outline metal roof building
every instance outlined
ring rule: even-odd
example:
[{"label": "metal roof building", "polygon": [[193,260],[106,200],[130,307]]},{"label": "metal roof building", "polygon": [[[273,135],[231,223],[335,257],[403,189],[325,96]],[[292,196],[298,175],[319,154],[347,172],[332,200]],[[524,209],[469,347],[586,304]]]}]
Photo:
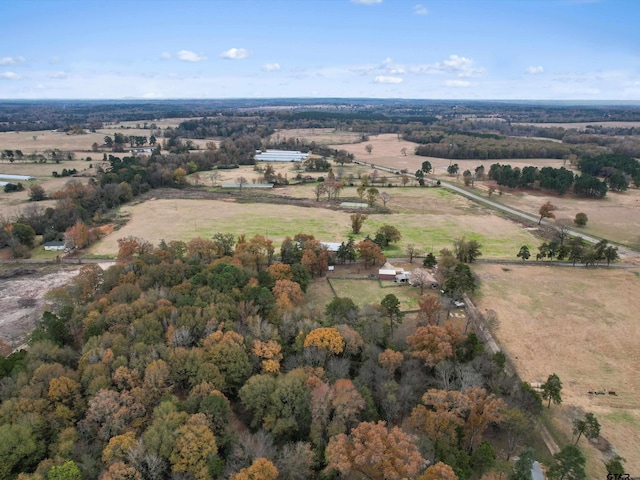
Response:
[{"label": "metal roof building", "polygon": [[0,175],[0,180],[5,181],[24,181],[35,180],[35,177],[31,176],[23,175],[1,174]]},{"label": "metal roof building", "polygon": [[274,162],[300,162],[304,160],[309,157],[310,153],[303,153],[298,151],[272,150],[268,150],[263,152],[257,153],[255,157],[255,161]]}]

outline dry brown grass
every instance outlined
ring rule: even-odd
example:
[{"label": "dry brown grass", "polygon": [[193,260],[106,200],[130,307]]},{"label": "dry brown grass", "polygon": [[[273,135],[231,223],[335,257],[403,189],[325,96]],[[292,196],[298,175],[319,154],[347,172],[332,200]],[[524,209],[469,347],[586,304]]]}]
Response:
[{"label": "dry brown grass", "polygon": [[[343,131],[337,131],[332,128],[310,128],[306,129],[302,128],[300,129],[295,129],[279,130],[270,137],[273,140],[287,138],[297,138],[301,140],[310,142],[313,141],[319,144],[337,144],[341,145],[355,143],[359,142],[361,138],[361,134],[355,132]],[[343,146],[339,148],[345,148]]]},{"label": "dry brown grass", "polygon": [[[566,415],[566,406],[575,405],[594,413],[602,425],[601,435],[608,439],[627,461],[627,472],[640,472],[640,379],[640,352],[637,347],[640,342],[640,331],[637,321],[637,299],[640,295],[640,278],[631,271],[605,268],[594,269],[549,267],[529,265],[502,267],[495,265],[478,265],[473,268],[482,280],[482,296],[476,303],[481,310],[491,309],[497,313],[499,324],[495,332],[498,341],[514,362],[523,380],[530,382],[544,382],[550,373],[556,373],[563,382],[562,398],[565,408],[551,406],[555,410],[554,421],[570,436],[571,425]],[[598,467],[599,454],[585,441],[581,441],[581,448],[588,452],[593,469]],[[618,395],[590,395],[586,392],[598,390],[615,391]]]},{"label": "dry brown grass", "polygon": [[513,123],[516,125],[529,125],[546,127],[550,128],[555,127],[559,127],[567,129],[574,129],[583,130],[590,125],[596,125],[614,128],[628,128],[640,126],[640,122],[628,121],[614,121],[610,122],[590,122],[552,123],[543,123],[523,122]]},{"label": "dry brown grass", "polygon": [[[560,197],[539,191],[512,191],[506,190],[502,196],[493,195],[492,199],[536,216],[540,205],[550,200],[559,209],[555,212],[557,219],[574,220],[576,214],[582,212],[588,214],[589,222],[583,230],[586,235],[593,235],[629,246],[640,246],[640,216],[637,212],[640,208],[640,189],[632,188],[624,193],[609,192],[606,198],[600,200],[579,198],[568,195]],[[373,145],[372,155],[367,154],[364,149],[366,143],[343,147],[356,155],[356,159],[392,168],[402,169],[406,168],[410,173],[419,169],[423,161],[427,160],[432,163],[436,176],[454,184],[457,178],[446,175],[446,169],[451,162],[447,159],[417,156],[413,154],[415,144],[398,140],[396,135],[380,135],[368,141]],[[533,165],[540,167],[549,166],[557,168],[563,166],[571,168],[561,160],[549,159],[506,159],[501,161],[453,160],[460,165],[460,173],[467,169],[474,171],[477,166],[484,164],[486,171],[492,163],[510,164],[514,167]],[[486,182],[477,182],[473,193],[488,195],[488,186]],[[409,154],[405,158],[400,152],[404,146]],[[457,180],[462,185],[461,177]]]}]

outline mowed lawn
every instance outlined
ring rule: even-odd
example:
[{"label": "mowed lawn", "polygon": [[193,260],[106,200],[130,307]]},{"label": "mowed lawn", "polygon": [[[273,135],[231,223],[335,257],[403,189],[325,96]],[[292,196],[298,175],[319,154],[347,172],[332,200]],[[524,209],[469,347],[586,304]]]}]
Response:
[{"label": "mowed lawn", "polygon": [[[266,236],[272,240],[278,249],[284,237],[304,233],[314,235],[319,241],[338,242],[346,240],[351,231],[350,213],[320,208],[254,203],[240,203],[212,200],[175,200],[160,199],[122,207],[121,213],[131,215],[131,220],[125,226],[104,238],[90,248],[88,253],[96,255],[117,255],[117,239],[132,236],[142,238],[157,246],[161,239],[187,241],[195,237],[210,238],[217,232],[229,233],[251,237],[257,234]],[[533,235],[516,224],[486,212],[472,210],[466,213],[456,215],[451,212],[441,215],[433,211],[389,215],[379,214],[370,215],[357,239],[362,239],[369,235],[373,237],[380,226],[387,224],[395,226],[403,236],[402,240],[386,252],[387,256],[405,256],[406,245],[412,243],[423,252],[437,252],[443,248],[452,248],[453,239],[463,236],[480,241],[484,258],[514,258],[522,244],[533,246],[539,243]]]},{"label": "mowed lawn", "polygon": [[[550,407],[555,421],[570,439],[571,427],[568,412],[570,406],[578,406],[595,414],[602,426],[601,435],[612,443],[620,455],[627,459],[626,471],[634,473],[640,472],[640,359],[640,328],[638,324],[638,299],[640,295],[640,272],[605,267],[594,269],[527,265],[520,266],[476,265],[474,269],[481,279],[481,294],[477,304],[481,311],[492,310],[497,313],[498,323],[496,334],[498,342],[510,356],[524,381],[544,382],[550,374],[556,373],[563,383],[563,405]],[[599,472],[597,479],[605,476],[599,452],[582,439],[579,446],[588,454],[592,472]],[[614,391],[617,395],[588,395],[589,391]]]},{"label": "mowed lawn", "polygon": [[[349,279],[338,279],[332,278],[330,281],[338,297],[347,297],[352,299],[356,305],[361,307],[367,304],[379,304],[386,295],[391,294],[395,295],[400,302],[400,307],[401,311],[414,310],[418,309],[418,301],[420,294],[420,289],[406,285],[396,284],[391,281],[384,281],[360,279],[359,280]],[[377,274],[377,267],[370,269],[372,273]]]}]

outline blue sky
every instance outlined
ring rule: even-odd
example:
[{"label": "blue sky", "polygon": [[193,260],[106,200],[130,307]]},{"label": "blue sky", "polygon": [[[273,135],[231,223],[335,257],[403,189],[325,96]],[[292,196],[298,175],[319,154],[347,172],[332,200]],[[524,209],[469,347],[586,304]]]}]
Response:
[{"label": "blue sky", "polygon": [[640,100],[640,1],[634,0],[224,0],[115,0],[0,0],[0,99],[47,99],[335,97],[463,99],[588,100]]}]

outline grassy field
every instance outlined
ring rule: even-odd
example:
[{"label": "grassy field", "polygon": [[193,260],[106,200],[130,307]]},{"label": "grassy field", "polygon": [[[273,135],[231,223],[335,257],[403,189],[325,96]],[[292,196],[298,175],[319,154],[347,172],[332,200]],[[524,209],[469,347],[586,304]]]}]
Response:
[{"label": "grassy field", "polygon": [[[572,429],[567,414],[569,406],[578,406],[595,414],[602,426],[601,435],[610,441],[627,461],[627,471],[636,475],[640,470],[640,373],[637,367],[640,363],[640,352],[637,347],[640,340],[640,331],[637,320],[637,299],[640,295],[640,278],[632,271],[613,269],[558,268],[529,265],[502,267],[494,265],[476,265],[474,269],[481,279],[481,297],[476,304],[482,310],[491,309],[497,313],[499,324],[496,331],[498,341],[514,362],[523,380],[530,382],[544,382],[550,373],[556,373],[563,382],[563,406],[552,406],[552,424],[566,434]],[[582,439],[580,447],[589,454],[591,470],[600,474],[589,478],[604,478],[599,452]],[[617,396],[603,395],[593,396],[586,392],[597,390],[615,391]]]},{"label": "grassy field", "polygon": [[[583,230],[587,235],[593,235],[628,246],[640,249],[640,216],[636,213],[640,206],[640,189],[631,188],[625,193],[609,192],[606,198],[601,200],[579,198],[568,195],[560,197],[539,191],[512,191],[505,189],[503,196],[493,195],[492,199],[531,214],[536,215],[540,206],[548,200],[559,208],[555,213],[557,220],[573,220],[576,214],[582,212],[588,214],[589,222]],[[410,172],[415,172],[425,160],[431,161],[434,169],[434,175],[449,182],[462,184],[462,176],[457,179],[446,174],[446,169],[451,161],[447,159],[417,156],[413,154],[416,145],[409,142],[399,141],[396,135],[388,134],[370,138],[370,142],[373,146],[372,154],[367,154],[364,149],[364,143],[345,146],[341,147],[355,154],[357,159],[388,167],[401,169],[406,168]],[[571,170],[570,165],[562,160],[550,159],[505,159],[500,161],[492,160],[454,160],[460,167],[460,173],[467,169],[474,171],[476,167],[482,164],[487,170],[492,163],[508,164],[520,168],[530,165],[541,167],[550,166],[557,168],[564,166]],[[476,182],[476,186],[473,190],[476,194],[488,196],[488,186],[486,182]],[[407,157],[403,156],[399,151],[403,147],[407,148]]]},{"label": "grassy field", "polygon": [[[400,302],[401,311],[414,310],[418,308],[418,299],[420,295],[420,289],[406,285],[396,284],[390,281],[366,280],[340,279],[331,278],[331,284],[339,297],[348,297],[352,299],[356,305],[361,306],[368,304],[380,303],[383,298],[388,294],[392,294],[396,296]],[[372,273],[377,273],[377,269],[371,268]]]},{"label": "grassy field", "polygon": [[[117,253],[117,240],[122,237],[135,236],[145,239],[156,245],[163,239],[180,239],[186,241],[196,237],[209,238],[216,232],[232,233],[238,235],[244,233],[249,237],[259,234],[268,236],[278,247],[286,236],[293,236],[298,233],[312,234],[321,241],[345,241],[351,230],[350,213],[318,208],[211,200],[169,200],[159,199],[134,205],[128,205],[121,208],[121,214],[132,216],[130,222],[119,230],[109,235],[90,248],[89,254],[101,255]],[[424,252],[432,251],[436,252],[443,248],[452,248],[453,239],[464,236],[479,240],[482,245],[483,258],[513,258],[522,244],[534,245],[538,242],[531,233],[504,219],[487,213],[481,214],[472,209],[468,214],[439,214],[433,211],[412,214],[402,213],[394,215],[374,214],[369,216],[358,238],[375,235],[375,231],[383,224],[392,224],[402,233],[403,239],[387,252],[388,256],[403,256],[407,244],[412,243]]]}]

